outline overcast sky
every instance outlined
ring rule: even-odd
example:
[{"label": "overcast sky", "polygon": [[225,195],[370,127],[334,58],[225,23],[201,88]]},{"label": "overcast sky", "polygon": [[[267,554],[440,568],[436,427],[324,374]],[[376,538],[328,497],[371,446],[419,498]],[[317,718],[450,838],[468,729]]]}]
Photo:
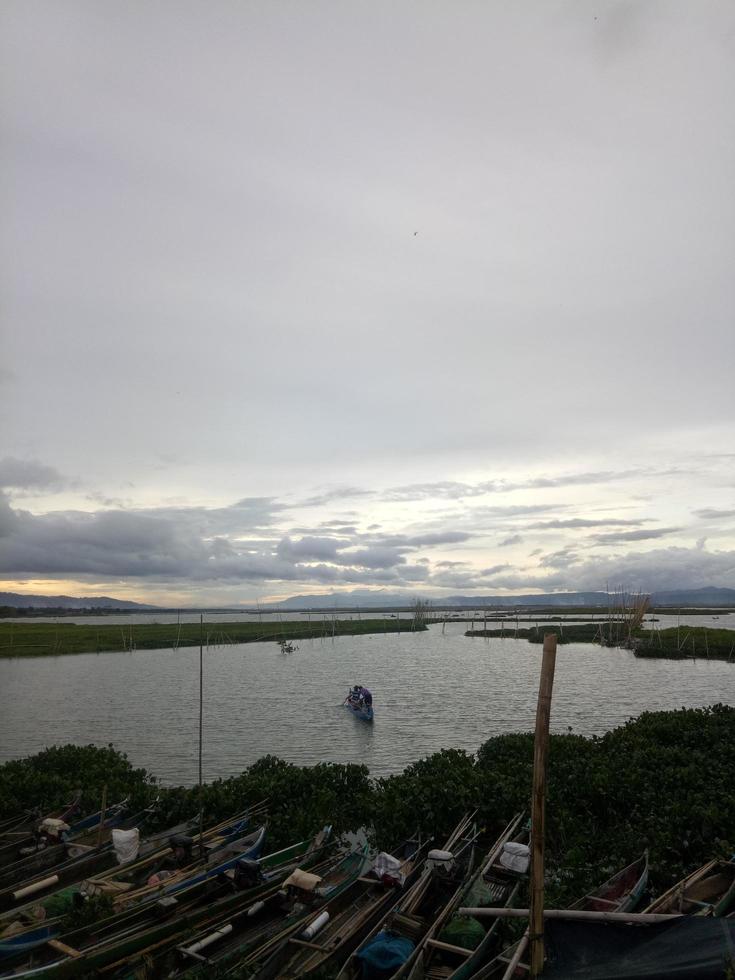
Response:
[{"label": "overcast sky", "polygon": [[211,604],[374,587],[436,596],[576,589],[735,586],[735,396],[733,392],[735,213],[735,6],[729,2],[474,2],[378,2],[100,2],[5,0],[0,10],[2,352],[0,362],[0,590]]}]

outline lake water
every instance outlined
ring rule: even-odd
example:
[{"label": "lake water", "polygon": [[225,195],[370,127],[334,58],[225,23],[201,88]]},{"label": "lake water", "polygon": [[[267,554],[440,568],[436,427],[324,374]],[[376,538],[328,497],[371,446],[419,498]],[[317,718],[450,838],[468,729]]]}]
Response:
[{"label": "lake water", "polygon": [[[399,771],[411,762],[442,748],[453,747],[474,751],[491,735],[533,729],[542,646],[524,640],[465,638],[466,623],[451,623],[420,633],[384,634],[299,641],[293,654],[283,654],[274,642],[233,645],[205,650],[204,778],[232,775],[269,752],[301,765],[322,761],[366,763],[375,776]],[[199,648],[159,650],[0,660],[0,761],[25,756],[55,743],[111,743],[167,783],[194,783],[197,770]],[[735,702],[735,662],[637,659],[629,652],[580,643],[558,647],[551,730],[599,735],[643,711]],[[341,704],[349,686],[359,682],[372,688],[377,718],[371,727],[352,716]]]}]

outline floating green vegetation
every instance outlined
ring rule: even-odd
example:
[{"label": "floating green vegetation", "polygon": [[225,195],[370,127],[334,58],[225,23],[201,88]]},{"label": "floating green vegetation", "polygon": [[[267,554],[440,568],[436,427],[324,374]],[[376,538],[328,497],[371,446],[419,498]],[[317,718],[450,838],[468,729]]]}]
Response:
[{"label": "floating green vegetation", "polygon": [[[164,827],[197,814],[201,802],[206,822],[227,818],[253,802],[268,799],[269,815],[268,841],[273,850],[308,836],[329,822],[337,834],[368,827],[377,845],[387,847],[417,831],[441,841],[467,809],[478,807],[478,822],[492,839],[516,811],[528,810],[532,782],[533,734],[516,732],[488,739],[475,755],[456,749],[443,750],[413,764],[397,775],[373,780],[366,766],[329,764],[301,767],[268,755],[236,776],[204,785],[201,797],[197,788],[161,788],[144,769],[134,769],[123,755],[108,748],[64,746],[0,766],[0,817],[39,805],[46,810],[67,802],[81,785],[88,810],[98,809],[103,786],[107,781],[111,799],[129,795],[136,801],[160,794],[159,827]],[[646,713],[601,737],[586,738],[575,734],[551,734],[548,775],[547,840],[549,902],[568,903],[650,848],[653,887],[659,892],[715,855],[731,856],[735,823],[735,707],[718,705],[706,708]]]},{"label": "floating green vegetation", "polygon": [[427,629],[425,625],[415,623],[413,619],[381,618],[340,620],[335,617],[315,618],[310,620],[274,622],[229,622],[205,623],[202,631],[199,623],[101,625],[66,623],[0,623],[0,657],[23,657],[124,651],[198,646],[201,639],[206,647],[272,640],[277,642],[303,639],[388,632],[392,633]]},{"label": "floating green vegetation", "polygon": [[[524,638],[535,643],[543,643],[544,636],[548,634],[556,634],[558,643],[583,642],[602,642],[606,644],[611,643],[609,625],[606,621],[600,623],[580,625],[548,624],[528,628],[522,627],[508,626],[497,629],[477,629],[466,631],[465,636],[472,637]],[[612,639],[617,640],[617,635],[614,629]],[[622,643],[623,634],[619,636]]]},{"label": "floating green vegetation", "polygon": [[511,626],[499,629],[472,629],[464,634],[469,637],[524,638],[534,643],[542,643],[545,634],[554,633],[559,644],[585,642],[632,649],[636,656],[650,658],[689,659],[694,658],[727,660],[735,663],[735,630],[704,627],[674,627],[661,630],[643,628],[634,630],[632,637],[624,623],[614,621],[583,625],[548,624],[530,628],[518,628]]},{"label": "floating green vegetation", "polygon": [[679,659],[685,658],[722,659],[735,662],[735,631],[726,629],[715,629],[707,627],[694,627],[683,626],[657,630],[638,630],[634,650],[637,656],[644,657]]}]

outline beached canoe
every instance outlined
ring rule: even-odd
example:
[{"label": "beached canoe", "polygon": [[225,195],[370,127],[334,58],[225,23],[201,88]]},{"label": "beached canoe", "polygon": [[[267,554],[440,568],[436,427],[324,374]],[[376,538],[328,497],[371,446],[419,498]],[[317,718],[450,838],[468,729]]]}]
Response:
[{"label": "beached canoe", "polygon": [[360,945],[349,958],[338,975],[338,980],[357,980],[364,976],[373,974],[387,980],[407,977],[419,954],[424,940],[441,917],[450,901],[455,897],[472,868],[472,861],[477,834],[472,813],[463,818],[440,850],[430,852],[421,874],[412,887],[395,902],[373,927]]},{"label": "beached canoe", "polygon": [[460,887],[443,914],[429,932],[409,974],[409,980],[414,980],[438,974],[453,980],[467,980],[487,958],[495,944],[500,918],[479,920],[458,914],[459,907],[509,907],[513,905],[523,882],[527,880],[529,861],[529,826],[524,823],[524,814],[518,814],[507,826],[470,879]]},{"label": "beached canoe", "polygon": [[735,903],[735,861],[713,860],[701,868],[693,872],[652,902],[645,910],[649,913],[667,913],[704,916],[724,916]]},{"label": "beached canoe", "polygon": [[362,940],[376,920],[386,908],[394,903],[398,894],[396,888],[409,888],[418,874],[429,844],[410,839],[394,850],[391,855],[381,854],[372,868],[332,901],[319,913],[306,920],[301,931],[287,939],[270,957],[255,975],[260,980],[293,980],[326,969],[335,970]]},{"label": "beached canoe", "polygon": [[596,889],[571,906],[572,909],[579,910],[610,912],[623,912],[633,910],[641,899],[646,888],[649,870],[648,859],[648,850],[640,858],[618,872]]}]

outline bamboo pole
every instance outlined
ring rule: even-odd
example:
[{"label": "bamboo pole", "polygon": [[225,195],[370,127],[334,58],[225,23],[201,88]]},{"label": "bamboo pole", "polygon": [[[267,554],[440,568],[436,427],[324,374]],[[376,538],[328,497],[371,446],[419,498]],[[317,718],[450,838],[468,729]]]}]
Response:
[{"label": "bamboo pole", "polygon": [[202,762],[203,730],[203,614],[200,612],[200,650],[199,665],[200,669],[199,674],[199,749],[198,764],[199,810],[199,842],[200,852],[202,851],[203,841],[203,817]]},{"label": "bamboo pole", "polygon": [[107,803],[107,784],[105,783],[103,787],[101,808],[97,839],[97,847],[101,847],[103,833],[104,823],[106,815]]},{"label": "bamboo pole", "polygon": [[[647,913],[613,912],[582,910],[564,909],[562,910],[544,910],[543,915],[544,919],[554,919],[650,924],[683,918],[682,913]],[[502,907],[497,908],[483,907],[462,907],[457,910],[459,915],[481,918],[528,918],[531,910],[525,909]]]},{"label": "bamboo pole", "polygon": [[555,666],[557,638],[555,634],[549,633],[544,636],[543,653],[537,709],[534,745],[534,759],[531,824],[531,911],[529,924],[531,977],[538,977],[543,970],[544,952],[543,927],[544,887],[544,857],[546,770],[548,753],[550,712]]}]

